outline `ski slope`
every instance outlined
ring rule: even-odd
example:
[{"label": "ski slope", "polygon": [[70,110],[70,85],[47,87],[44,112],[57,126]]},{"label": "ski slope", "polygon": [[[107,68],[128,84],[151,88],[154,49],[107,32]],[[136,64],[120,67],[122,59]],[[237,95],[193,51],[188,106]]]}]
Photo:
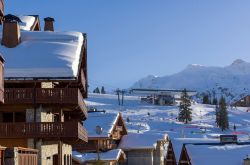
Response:
[{"label": "ski slope", "polygon": [[[206,105],[195,103],[192,106],[192,122],[188,124],[184,124],[176,120],[179,111],[177,106],[163,106],[153,105],[141,102],[139,97],[135,96],[125,96],[123,106],[118,105],[117,95],[105,94],[89,94],[89,98],[86,100],[86,104],[90,107],[94,107],[100,110],[106,110],[106,113],[116,113],[121,112],[129,132],[133,133],[156,134],[162,134],[160,135],[168,134],[172,138],[194,138],[215,139],[219,138],[219,135],[224,134],[237,134],[239,141],[249,140],[250,130],[250,112],[247,112],[248,108],[234,108],[228,108],[230,127],[227,131],[222,131],[216,127],[215,120],[215,107],[212,105]],[[236,131],[233,130],[234,123],[236,126]]]}]

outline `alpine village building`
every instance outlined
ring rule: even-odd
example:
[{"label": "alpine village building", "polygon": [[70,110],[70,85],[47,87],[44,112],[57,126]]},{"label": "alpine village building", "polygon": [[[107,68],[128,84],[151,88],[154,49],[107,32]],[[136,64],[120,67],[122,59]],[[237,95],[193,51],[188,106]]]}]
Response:
[{"label": "alpine village building", "polygon": [[[40,31],[40,24],[39,17],[35,15],[24,16],[4,15],[4,1],[0,0],[1,37],[0,53],[1,51],[0,64],[0,165],[4,164],[23,165],[34,165],[38,164],[45,165],[72,165],[72,145],[87,143],[88,137],[83,121],[87,119],[87,109],[83,99],[87,97],[87,35],[79,32],[60,32],[54,31],[54,19],[49,17],[44,19],[45,21],[44,31]],[[4,158],[4,150],[10,152],[7,157]],[[8,161],[7,158],[13,158]]]}]

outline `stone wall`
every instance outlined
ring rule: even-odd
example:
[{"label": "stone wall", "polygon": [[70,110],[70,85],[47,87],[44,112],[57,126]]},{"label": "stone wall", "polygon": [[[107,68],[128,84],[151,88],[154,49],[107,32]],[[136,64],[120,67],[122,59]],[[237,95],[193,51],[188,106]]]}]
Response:
[{"label": "stone wall", "polygon": [[164,141],[157,141],[156,149],[153,151],[153,165],[164,165],[164,147],[163,149],[164,145]]},{"label": "stone wall", "polygon": [[[56,141],[48,141],[36,140],[34,143],[34,139],[28,139],[27,142],[29,148],[35,148],[39,150],[38,157],[38,159],[39,165],[53,165],[53,156],[58,155],[58,142]],[[50,108],[45,108],[41,106],[39,106],[36,110],[37,114],[36,115],[36,121],[39,122],[53,122],[53,117],[52,109]],[[67,144],[63,144],[62,147],[62,165],[64,165],[64,160],[65,161],[68,162],[72,160],[72,146]],[[26,122],[34,122],[34,109],[26,109]],[[36,146],[36,147],[33,146],[37,145]],[[65,164],[66,165],[67,165],[67,163]]]},{"label": "stone wall", "polygon": [[[53,156],[58,155],[58,143],[57,141],[53,141],[47,142],[48,141],[42,142],[41,140],[36,142],[37,149],[39,150],[38,159],[39,165],[53,165],[53,158],[57,158],[56,159],[58,158]],[[67,144],[63,144],[62,147],[62,165],[68,165],[67,162],[71,162],[72,160],[72,146]],[[64,163],[65,162],[67,163]]]}]

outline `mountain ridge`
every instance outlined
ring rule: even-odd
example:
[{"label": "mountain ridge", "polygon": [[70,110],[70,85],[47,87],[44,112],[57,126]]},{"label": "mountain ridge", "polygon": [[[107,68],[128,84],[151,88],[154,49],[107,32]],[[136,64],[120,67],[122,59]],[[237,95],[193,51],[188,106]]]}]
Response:
[{"label": "mountain ridge", "polygon": [[[223,67],[209,66],[205,66],[194,64],[189,65],[181,71],[177,73],[160,77],[155,77],[157,76],[150,75],[141,79],[133,84],[132,88],[146,88],[167,89],[181,89],[186,88],[190,90],[195,90],[201,93],[216,93],[217,96],[213,97],[225,96],[230,100],[232,100],[242,96],[248,94],[250,90],[250,63],[240,59],[237,59],[230,64],[230,65]],[[229,94],[230,98],[228,98]]]}]

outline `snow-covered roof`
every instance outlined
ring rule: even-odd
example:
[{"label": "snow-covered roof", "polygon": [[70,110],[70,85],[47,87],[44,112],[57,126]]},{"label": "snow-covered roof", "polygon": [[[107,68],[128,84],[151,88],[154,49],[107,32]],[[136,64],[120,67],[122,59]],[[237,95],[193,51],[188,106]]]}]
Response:
[{"label": "snow-covered roof", "polygon": [[[18,23],[20,27],[20,30],[24,31],[28,31],[32,30],[31,28],[35,25],[36,21],[36,17],[34,16],[22,15],[18,15],[20,16],[16,16],[23,22],[20,22]],[[2,37],[2,30],[3,26],[1,24],[0,27],[0,33]]]},{"label": "snow-covered roof", "polygon": [[164,136],[163,135],[155,134],[141,134],[129,133],[128,135],[124,135],[122,138],[121,143],[120,141],[119,148],[120,148],[124,150],[129,150],[146,149],[155,149],[156,147],[157,141],[160,141],[164,140]]},{"label": "snow-covered roof", "polygon": [[[119,113],[115,114],[107,113],[101,113],[97,112],[95,113],[89,113],[88,116],[88,121],[87,119],[84,123],[85,128],[88,130],[88,137],[102,137],[106,138],[110,137],[111,134],[113,129],[114,129],[115,124],[119,117]],[[100,126],[102,128],[102,132],[99,136],[96,132],[96,126]]]},{"label": "snow-covered roof", "polygon": [[22,30],[31,30],[31,28],[34,24],[36,20],[35,16],[18,16],[22,22],[20,23],[19,23],[21,31]]},{"label": "snow-covered roof", "polygon": [[171,139],[172,144],[176,160],[178,163],[181,153],[181,149],[182,151],[183,144],[188,143],[219,143],[219,139],[215,139],[201,138],[173,138],[175,139]]},{"label": "snow-covered roof", "polygon": [[31,78],[62,79],[75,79],[77,76],[80,63],[81,55],[81,51],[84,39],[83,34],[79,32],[62,32],[28,31],[21,31],[21,43],[13,48],[8,48],[2,45],[0,46],[0,50],[6,62],[5,65],[5,79],[26,79]]},{"label": "snow-covered roof", "polygon": [[[120,149],[113,149],[115,150],[111,150],[106,152],[101,152],[100,155],[100,160],[105,161],[118,161],[121,155],[125,156],[124,152]],[[83,163],[89,161],[93,161],[97,160],[97,153],[82,153],[75,151],[73,151],[72,154],[73,155],[72,158],[76,161],[80,163]]]},{"label": "snow-covered roof", "polygon": [[243,158],[244,160],[248,154],[249,156],[250,152],[250,145],[239,145],[235,144],[221,145],[196,145],[188,144],[190,145],[186,145],[186,148],[189,156],[191,160],[192,164],[200,164],[204,165],[221,164],[230,165],[243,164]]}]

